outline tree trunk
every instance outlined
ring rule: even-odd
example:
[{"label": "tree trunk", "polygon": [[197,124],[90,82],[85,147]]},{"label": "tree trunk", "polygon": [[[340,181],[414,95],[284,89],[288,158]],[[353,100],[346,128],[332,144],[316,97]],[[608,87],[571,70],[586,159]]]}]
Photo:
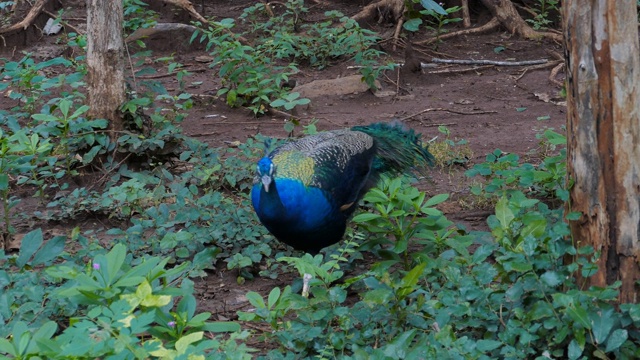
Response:
[{"label": "tree trunk", "polygon": [[123,13],[123,6],[122,1],[87,0],[87,57],[88,79],[88,94],[89,116],[93,118],[103,118],[109,120],[110,139],[115,142],[123,128],[122,118],[118,109],[125,102],[124,59],[124,47],[122,31]]},{"label": "tree trunk", "polygon": [[570,221],[574,243],[578,246],[592,245],[599,254],[598,273],[588,279],[588,284],[601,287],[619,280],[622,282],[620,302],[638,302],[635,283],[640,277],[638,262],[640,258],[640,107],[640,63],[635,0],[618,0],[596,1],[567,0],[563,3],[564,33],[566,45],[567,85],[568,177],[575,182],[570,191],[570,210],[583,212],[579,221]]}]

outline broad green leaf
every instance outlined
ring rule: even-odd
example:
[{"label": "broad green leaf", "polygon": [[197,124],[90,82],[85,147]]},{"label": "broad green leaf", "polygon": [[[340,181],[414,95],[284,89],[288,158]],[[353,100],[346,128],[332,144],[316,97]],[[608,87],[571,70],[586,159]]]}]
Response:
[{"label": "broad green leaf", "polygon": [[70,101],[66,99],[62,99],[58,104],[59,109],[63,115],[65,119],[68,118],[68,115],[71,104],[71,101]]},{"label": "broad green leaf", "polygon": [[1,174],[0,172],[0,191],[5,191],[9,189],[9,179],[8,174]]},{"label": "broad green leaf", "polygon": [[526,224],[520,233],[523,238],[530,236],[537,238],[541,237],[545,232],[547,221],[545,218],[540,218],[542,219],[534,220]]},{"label": "broad green leaf", "polygon": [[476,344],[477,349],[482,352],[487,352],[496,349],[502,345],[502,342],[494,340],[478,340]]},{"label": "broad green leaf", "polygon": [[568,213],[565,218],[568,220],[572,221],[576,221],[580,219],[582,215],[582,213],[577,211],[573,211],[573,212]]},{"label": "broad green leaf", "polygon": [[33,266],[47,263],[55,258],[63,252],[65,245],[66,237],[62,236],[56,236],[46,242],[44,246],[36,253],[33,259],[32,264]]},{"label": "broad green leaf", "polygon": [[381,217],[381,215],[372,213],[362,213],[353,217],[353,222],[361,223],[366,222],[377,219]]},{"label": "broad green leaf", "polygon": [[503,229],[508,229],[510,223],[515,217],[512,211],[509,207],[507,198],[504,195],[497,203],[495,209],[496,214],[495,215],[499,221]]},{"label": "broad green leaf", "polygon": [[147,281],[143,281],[138,287],[136,291],[136,297],[141,300],[140,303],[142,306],[151,307],[161,307],[169,304],[171,300],[171,296],[167,295],[153,295],[151,285]]},{"label": "broad green leaf", "polygon": [[272,309],[275,305],[280,297],[281,293],[281,291],[279,287],[274,287],[269,294],[268,299],[268,309]]},{"label": "broad green leaf", "polygon": [[19,255],[16,261],[17,267],[23,268],[27,263],[32,256],[40,247],[43,241],[42,231],[40,228],[26,234],[23,238],[21,243]]},{"label": "broad green leaf", "polygon": [[505,268],[510,269],[514,271],[521,272],[527,272],[531,270],[533,266],[529,263],[525,262],[514,261],[510,261],[505,263],[504,264]]},{"label": "broad green leaf", "polygon": [[403,23],[403,28],[408,31],[413,32],[414,32],[418,31],[419,27],[422,23],[422,20],[419,18],[414,18],[408,20]]},{"label": "broad green leaf", "polygon": [[431,10],[441,15],[449,15],[446,11],[439,3],[434,0],[420,0],[420,4],[422,5],[425,10]]},{"label": "broad green leaf", "polygon": [[16,358],[18,357],[16,350],[12,344],[8,340],[4,338],[0,338],[0,353],[8,354]]},{"label": "broad green leaf", "polygon": [[568,357],[570,360],[574,360],[579,358],[582,354],[583,350],[575,339],[573,339],[570,343],[568,347]]},{"label": "broad green leaf", "polygon": [[610,307],[610,308],[599,310],[601,311],[595,312],[595,311],[589,314],[590,323],[592,324],[592,329],[595,341],[597,345],[604,344],[612,329],[614,325],[615,320],[614,313],[614,309]]},{"label": "broad green leaf", "polygon": [[387,343],[387,346],[384,347],[384,353],[387,357],[392,358],[396,358],[401,359],[405,358],[406,352],[409,349],[413,339],[416,335],[417,329],[412,329],[402,333]]},{"label": "broad green leaf", "polygon": [[392,299],[394,295],[391,289],[387,288],[380,288],[376,289],[370,290],[364,293],[363,301],[371,306],[374,305],[382,305],[388,303]]},{"label": "broad green leaf", "polygon": [[123,264],[126,256],[126,245],[119,243],[112,248],[110,252],[106,254],[108,277],[107,281],[109,285],[115,279]]},{"label": "broad green leaf", "polygon": [[266,303],[265,305],[264,300],[261,295],[255,292],[248,292],[246,295],[247,300],[254,306],[257,308],[266,308]]},{"label": "broad green leaf", "polygon": [[554,287],[560,284],[562,281],[561,277],[559,276],[557,272],[553,271],[547,271],[540,277],[542,281],[546,284],[551,287]]},{"label": "broad green leaf", "polygon": [[[192,326],[197,326],[194,324],[203,324],[211,317],[211,313],[207,312],[203,312],[196,315],[192,318],[189,321],[189,325]],[[201,325],[196,325],[199,326]]]},{"label": "broad green leaf", "polygon": [[89,106],[88,105],[84,105],[79,108],[72,114],[70,118],[73,119],[78,117],[89,110]]},{"label": "broad green leaf", "polygon": [[205,324],[202,328],[202,330],[216,333],[225,332],[237,332],[241,330],[240,324],[233,322],[211,322]]},{"label": "broad green leaf", "polygon": [[398,292],[398,296],[402,299],[414,291],[417,284],[423,273],[426,266],[426,261],[417,265],[404,276],[401,281],[400,286],[401,286]]},{"label": "broad green leaf", "polygon": [[424,205],[424,206],[428,207],[432,207],[445,201],[449,198],[449,194],[445,193],[443,194],[439,194],[432,197],[428,199]]},{"label": "broad green leaf", "polygon": [[628,334],[627,330],[623,329],[618,329],[611,333],[607,342],[605,352],[609,352],[614,351],[620,348],[624,342],[628,339]]},{"label": "broad green leaf", "polygon": [[567,308],[566,312],[572,319],[586,329],[591,329],[591,323],[590,323],[587,311],[582,307],[576,304],[575,306]]},{"label": "broad green leaf", "polygon": [[175,347],[179,355],[180,354],[184,354],[186,350],[189,345],[194,343],[200,341],[203,337],[204,332],[200,331],[201,332],[195,332],[182,337],[177,341],[176,342]]}]

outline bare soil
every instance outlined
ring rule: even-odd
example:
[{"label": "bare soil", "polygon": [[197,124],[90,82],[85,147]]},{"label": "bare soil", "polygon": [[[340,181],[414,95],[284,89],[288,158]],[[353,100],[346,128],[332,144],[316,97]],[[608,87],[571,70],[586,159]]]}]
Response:
[{"label": "bare soil", "polygon": [[[486,229],[485,220],[489,213],[486,209],[463,206],[471,180],[465,177],[464,171],[476,163],[483,162],[486,155],[496,149],[517,154],[535,164],[539,162],[539,140],[535,136],[545,128],[561,129],[565,123],[565,107],[558,95],[560,88],[548,80],[551,68],[534,69],[523,66],[494,66],[459,72],[474,65],[447,65],[441,64],[418,73],[400,73],[400,86],[395,85],[398,73],[389,73],[380,80],[384,90],[400,90],[399,96],[377,97],[371,92],[342,96],[327,96],[313,99],[310,105],[297,110],[296,114],[304,125],[316,118],[319,131],[399,119],[422,134],[423,139],[443,138],[437,127],[444,124],[450,129],[452,140],[466,139],[474,155],[465,166],[434,168],[430,178],[422,181],[418,186],[430,194],[451,193],[451,199],[441,207],[450,219],[471,229]],[[158,45],[150,60],[174,54],[177,60],[193,71],[186,82],[201,84],[189,87],[188,91],[200,99],[181,125],[184,132],[214,147],[224,147],[234,141],[243,141],[259,133],[274,137],[286,137],[285,117],[276,115],[256,118],[248,109],[231,109],[215,95],[220,86],[215,70],[195,60],[206,53],[197,47],[182,49],[177,53]],[[527,41],[515,37],[501,29],[497,32],[483,35],[457,37],[440,43],[436,52],[433,47],[414,47],[418,58],[426,63],[432,58],[516,61],[539,59],[552,59],[551,52],[562,53],[561,45],[555,43]],[[248,307],[244,294],[249,291],[265,293],[274,287],[290,284],[295,275],[288,274],[275,280],[259,278],[239,285],[236,280],[237,273],[221,270],[197,282],[200,310],[211,311],[218,320],[234,319],[236,311]],[[40,37],[33,42],[0,49],[0,58],[19,60],[24,49],[43,59],[66,49],[55,42],[60,36]],[[296,79],[299,85],[318,79],[330,79],[356,74],[357,70],[347,68],[353,63],[347,60],[340,60],[322,70],[302,67]],[[214,14],[217,19],[228,17],[237,18],[245,7],[252,5],[254,1],[235,1],[217,0],[196,9],[208,16]],[[358,12],[368,1],[335,1],[312,6],[309,19],[320,18],[325,10],[338,10],[350,16]],[[36,226],[46,228],[51,234],[68,233],[75,226],[100,226],[88,220],[85,224],[37,224],[24,222],[23,230]],[[41,205],[25,191],[16,195],[23,200],[19,211],[31,212]],[[397,63],[404,63],[403,46],[394,48],[390,41],[381,45]],[[180,11],[165,11],[163,21],[187,20]],[[174,77],[159,78],[168,89],[176,91],[178,87]],[[0,108],[7,109],[17,105],[3,95],[0,99]],[[83,4],[77,3],[72,16],[82,19]],[[430,36],[422,31],[411,39],[414,44]],[[381,33],[389,30],[389,26],[374,24],[370,28]],[[486,19],[481,12],[471,20]],[[81,28],[83,24],[77,20],[74,25]],[[563,81],[562,71],[556,80]],[[499,47],[505,48],[500,52],[494,51]],[[159,68],[159,72],[166,72],[166,68]],[[154,43],[163,44],[162,38]]]}]

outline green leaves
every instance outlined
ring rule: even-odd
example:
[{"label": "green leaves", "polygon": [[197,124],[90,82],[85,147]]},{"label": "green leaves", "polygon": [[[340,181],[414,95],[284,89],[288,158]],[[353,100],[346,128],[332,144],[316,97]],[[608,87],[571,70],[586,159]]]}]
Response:
[{"label": "green leaves", "polygon": [[66,238],[61,236],[54,237],[43,246],[42,247],[43,237],[41,229],[38,229],[26,234],[22,239],[19,255],[15,262],[21,269],[26,266],[33,267],[41,265],[48,264],[58,256],[64,249]]},{"label": "green leaves", "polygon": [[284,107],[286,111],[294,108],[299,105],[305,105],[310,103],[310,100],[306,98],[300,98],[300,94],[297,92],[292,92],[271,102],[269,106],[276,107]]},{"label": "green leaves", "polygon": [[511,222],[515,217],[515,216],[509,207],[508,204],[507,198],[503,196],[496,205],[496,216],[503,230],[508,229]]},{"label": "green leaves", "polygon": [[360,213],[353,218],[353,222],[357,224],[370,233],[376,234],[375,238],[361,246],[365,249],[376,244],[392,243],[389,234],[393,235],[393,248],[380,250],[378,252],[381,256],[403,262],[405,270],[409,270],[418,263],[418,256],[413,256],[408,250],[413,242],[427,242],[434,243],[441,247],[446,246],[447,239],[453,233],[447,228],[452,224],[445,219],[440,210],[434,207],[448,199],[449,194],[439,194],[427,199],[426,194],[411,186],[406,186],[406,179],[383,177],[378,188],[372,188],[363,199],[375,208],[376,212]]}]

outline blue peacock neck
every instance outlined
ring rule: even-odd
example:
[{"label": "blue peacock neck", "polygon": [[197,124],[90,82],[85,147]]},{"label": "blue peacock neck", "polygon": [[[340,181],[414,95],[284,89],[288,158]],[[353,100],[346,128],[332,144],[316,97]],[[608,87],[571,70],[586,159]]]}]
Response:
[{"label": "blue peacock neck", "polygon": [[268,191],[263,187],[265,186],[260,186],[260,201],[259,205],[263,214],[271,218],[283,218],[286,213],[286,209],[283,204],[278,191],[276,184],[276,182],[272,179],[271,183],[269,184]]}]

